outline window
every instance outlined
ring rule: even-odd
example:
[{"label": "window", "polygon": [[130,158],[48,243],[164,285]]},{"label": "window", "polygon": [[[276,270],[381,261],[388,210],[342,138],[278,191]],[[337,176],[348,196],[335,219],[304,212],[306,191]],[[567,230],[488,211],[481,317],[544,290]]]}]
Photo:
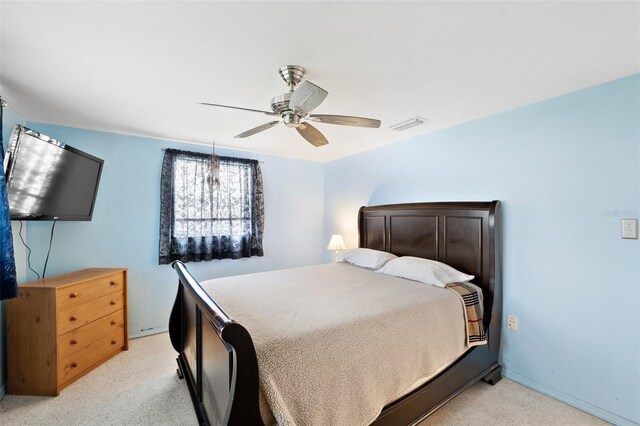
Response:
[{"label": "window", "polygon": [[233,259],[263,255],[262,241],[264,217],[262,178],[258,161],[254,160],[228,157],[220,157],[220,188],[212,188],[207,181],[209,155],[205,154],[168,149],[165,153],[162,169],[161,190],[159,264],[168,264],[175,260],[186,262],[208,261],[215,259]]}]

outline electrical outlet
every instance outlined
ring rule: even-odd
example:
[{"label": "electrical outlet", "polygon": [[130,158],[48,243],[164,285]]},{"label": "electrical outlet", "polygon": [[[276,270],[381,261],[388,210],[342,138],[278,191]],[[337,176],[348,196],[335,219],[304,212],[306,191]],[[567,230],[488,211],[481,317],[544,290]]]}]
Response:
[{"label": "electrical outlet", "polygon": [[636,219],[622,219],[622,239],[638,239],[638,228],[637,230],[638,220]]},{"label": "electrical outlet", "polygon": [[514,331],[518,331],[518,317],[513,315],[509,314],[507,318],[507,328],[510,330]]}]

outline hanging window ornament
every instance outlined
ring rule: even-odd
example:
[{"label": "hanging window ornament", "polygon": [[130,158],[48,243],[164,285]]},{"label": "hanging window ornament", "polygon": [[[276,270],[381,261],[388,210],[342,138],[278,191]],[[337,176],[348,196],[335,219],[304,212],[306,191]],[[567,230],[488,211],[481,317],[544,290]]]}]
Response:
[{"label": "hanging window ornament", "polygon": [[212,145],[212,153],[209,157],[207,164],[207,174],[206,178],[209,188],[213,190],[218,190],[220,187],[220,157],[215,154],[215,140],[213,140]]}]

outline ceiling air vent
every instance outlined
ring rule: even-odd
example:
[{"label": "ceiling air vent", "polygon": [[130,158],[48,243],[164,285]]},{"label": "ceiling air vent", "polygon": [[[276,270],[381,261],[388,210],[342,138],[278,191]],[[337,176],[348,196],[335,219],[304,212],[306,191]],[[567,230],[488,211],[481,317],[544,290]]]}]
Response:
[{"label": "ceiling air vent", "polygon": [[428,120],[424,118],[418,117],[420,116],[415,116],[410,119],[394,125],[390,126],[390,128],[397,131],[401,131],[417,126],[421,125]]}]

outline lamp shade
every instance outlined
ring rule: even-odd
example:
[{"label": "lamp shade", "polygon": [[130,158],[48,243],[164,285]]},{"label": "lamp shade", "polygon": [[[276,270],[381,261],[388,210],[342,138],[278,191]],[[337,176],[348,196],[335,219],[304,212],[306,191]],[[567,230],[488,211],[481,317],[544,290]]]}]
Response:
[{"label": "lamp shade", "polygon": [[333,234],[331,238],[330,242],[327,247],[327,250],[334,250],[336,251],[341,250],[345,250],[346,248],[342,235],[337,234]]}]

